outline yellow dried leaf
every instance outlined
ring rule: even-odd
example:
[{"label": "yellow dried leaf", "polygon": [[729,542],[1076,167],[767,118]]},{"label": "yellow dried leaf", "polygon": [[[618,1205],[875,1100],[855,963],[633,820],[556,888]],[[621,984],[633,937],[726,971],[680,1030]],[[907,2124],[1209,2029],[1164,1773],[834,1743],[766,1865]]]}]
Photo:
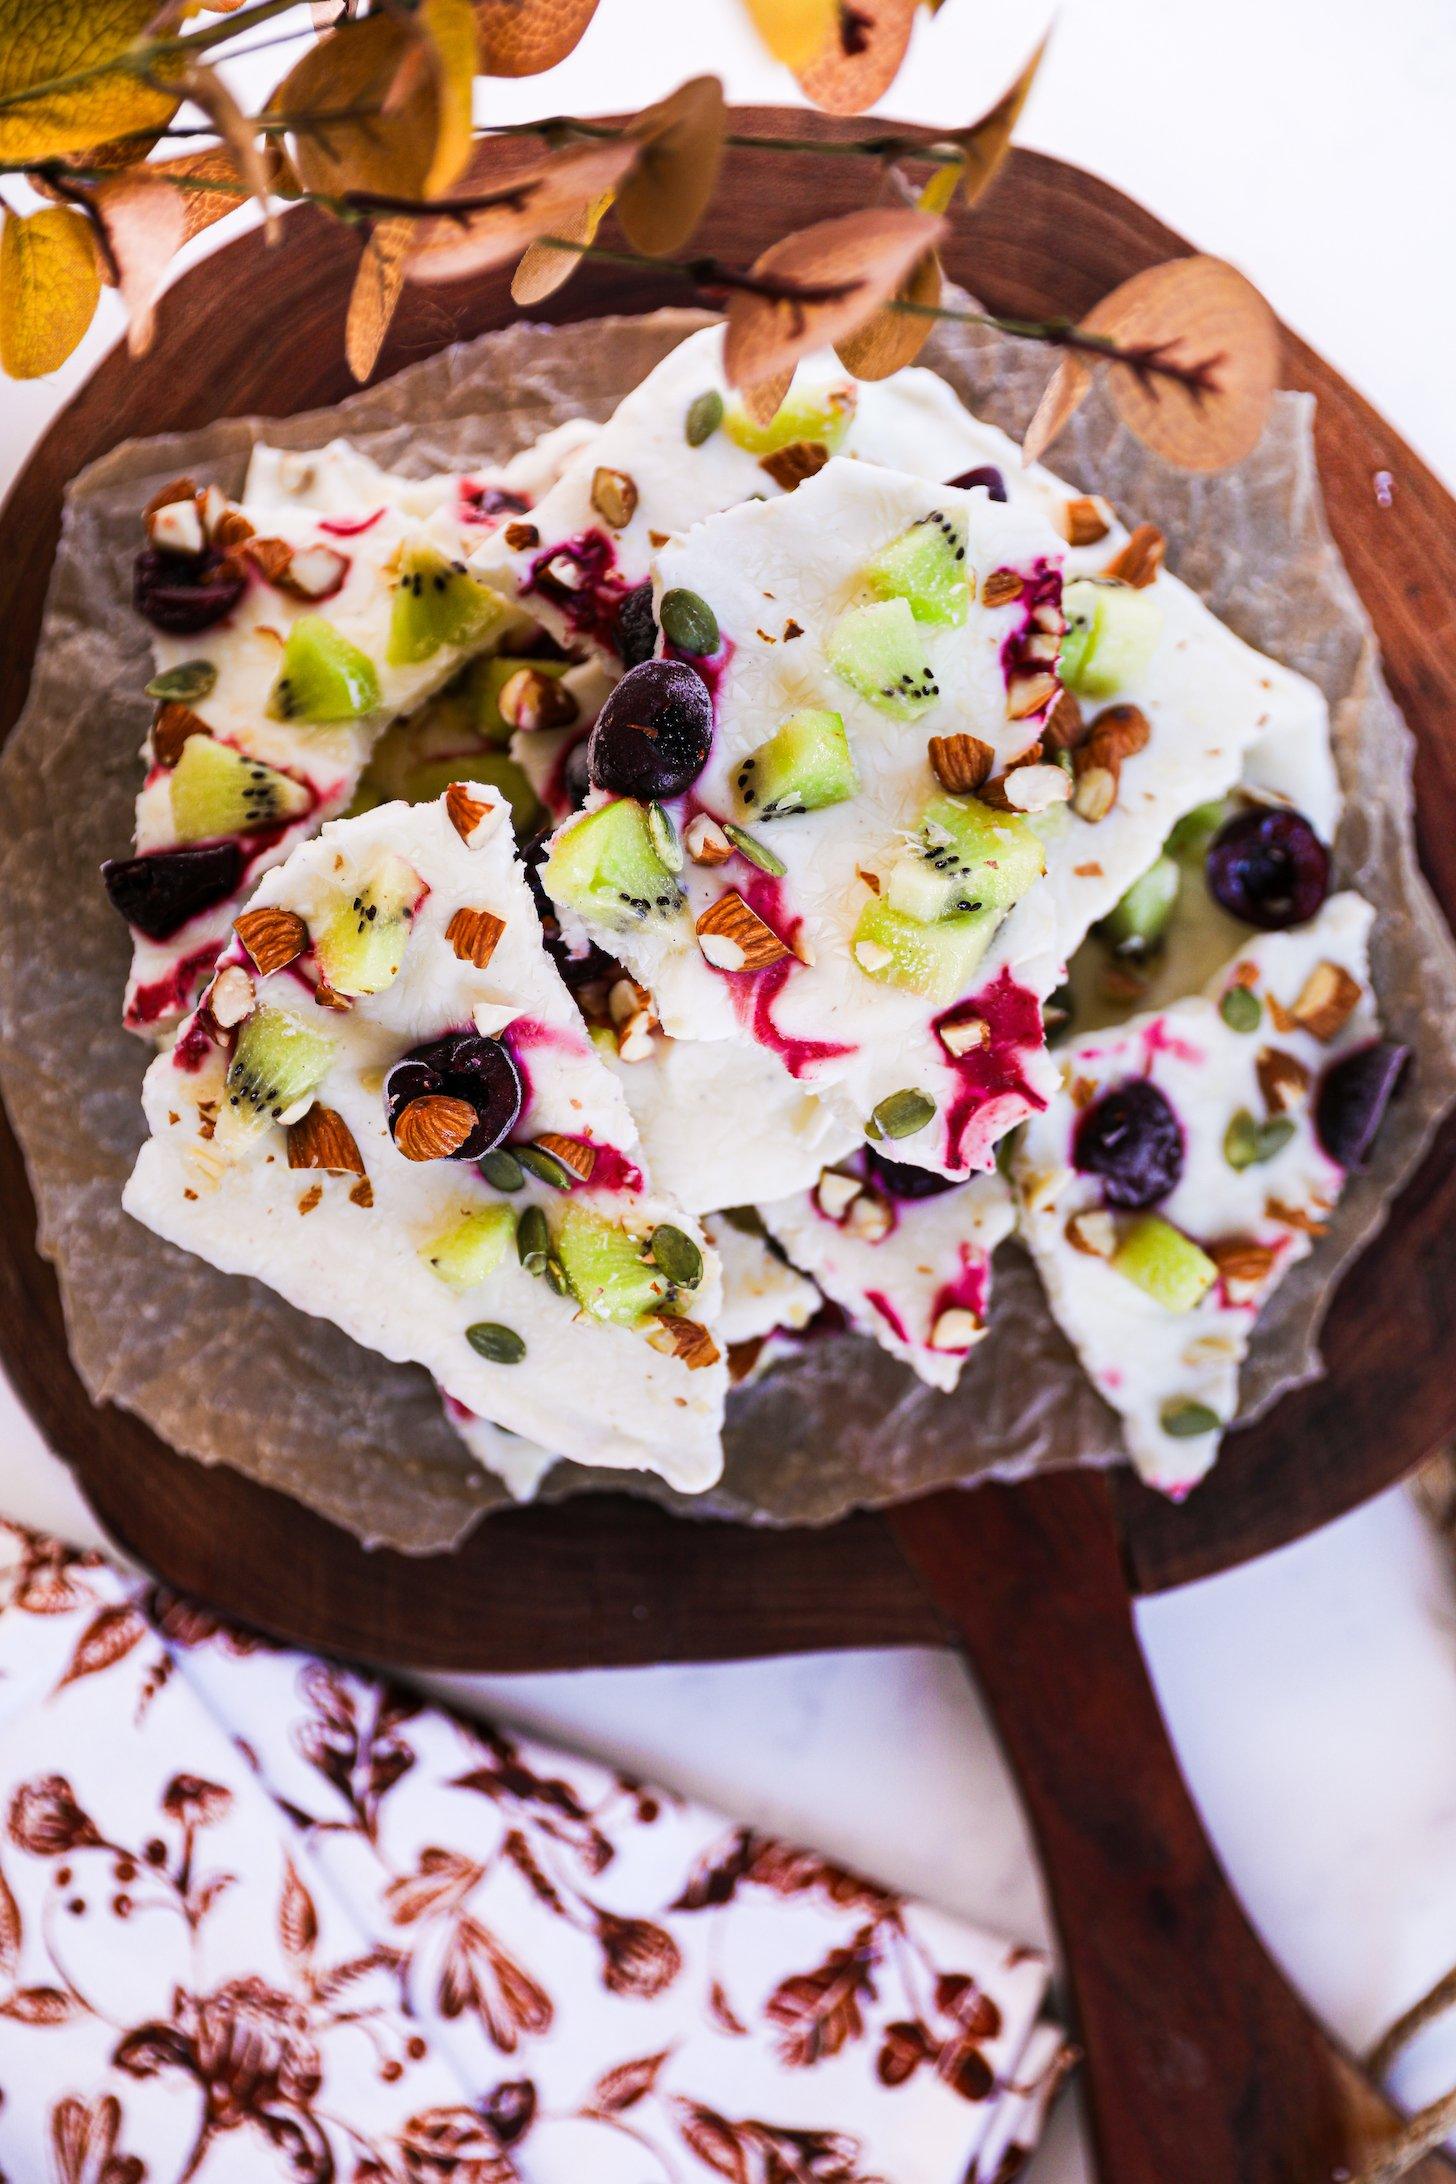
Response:
[{"label": "yellow dried leaf", "polygon": [[[540,302],[563,286],[582,262],[579,251],[559,248],[556,244],[537,241],[529,245],[516,268],[511,285],[512,300],[525,308]],[[581,245],[590,245],[613,199],[610,190],[588,204],[579,205],[571,215],[556,222],[554,233]]]},{"label": "yellow dried leaf", "polygon": [[839,16],[838,0],[745,0],[745,6],[763,43],[774,58],[795,71],[809,66],[828,46],[837,33]]},{"label": "yellow dried leaf", "polygon": [[909,42],[918,0],[855,0],[852,6],[841,5],[829,39],[810,63],[795,70],[802,89],[815,105],[830,113],[845,115],[863,112],[886,92],[897,74]]},{"label": "yellow dried leaf", "polygon": [[[837,357],[854,376],[862,380],[882,380],[915,360],[936,324],[930,316],[895,309],[892,303],[875,312],[857,331],[835,344]],[[939,304],[943,275],[937,255],[931,250],[920,259],[897,290],[896,300],[929,307]]]},{"label": "yellow dried leaf", "polygon": [[1085,330],[1113,338],[1121,348],[1135,347],[1197,375],[1198,385],[1183,385],[1165,375],[1117,363],[1106,367],[1108,389],[1124,423],[1148,446],[1174,465],[1196,471],[1218,470],[1244,459],[1259,441],[1278,382],[1280,358],[1279,327],[1266,301],[1247,279],[1228,263],[1208,256],[1190,256],[1146,269],[1108,295],[1083,322]]},{"label": "yellow dried leaf", "polygon": [[478,45],[472,0],[423,0],[415,18],[425,33],[433,67],[437,114],[434,153],[425,180],[424,195],[435,196],[449,188],[469,161],[473,140],[473,86],[478,63]]},{"label": "yellow dried leaf", "polygon": [[696,229],[712,197],[721,164],[727,116],[721,83],[712,75],[695,78],[638,116],[627,133],[641,148],[636,164],[617,194],[617,216],[632,247],[653,255],[664,255],[684,246]]},{"label": "yellow dried leaf", "polygon": [[1062,356],[1042,395],[1024,436],[1022,450],[1024,461],[1029,464],[1037,461],[1059,435],[1086,397],[1093,382],[1093,370],[1083,356],[1068,352]]},{"label": "yellow dried leaf", "polygon": [[156,11],[156,0],[10,0],[0,20],[0,160],[30,160],[73,153],[135,129],[162,128],[176,110],[177,98],[142,83],[134,74],[118,71],[42,95],[27,96],[36,85],[64,78],[119,57],[142,37]]},{"label": "yellow dried leaf", "polygon": [[526,138],[496,138],[479,143],[452,197],[472,205],[472,210],[417,223],[406,276],[420,282],[450,281],[511,261],[541,235],[556,235],[579,214],[582,204],[614,191],[636,157],[636,147],[622,138],[576,144],[554,153],[544,153]]},{"label": "yellow dried leaf", "polygon": [[963,193],[966,205],[974,205],[994,180],[1011,149],[1013,133],[1030,92],[1048,45],[1045,36],[1018,77],[1003,95],[978,121],[966,130],[947,132],[947,140],[958,145],[965,159]]},{"label": "yellow dried leaf", "polygon": [[11,379],[36,378],[57,369],[79,344],[94,316],[101,285],[95,242],[86,216],[73,208],[56,206],[22,217],[6,212],[0,236],[0,366]]},{"label": "yellow dried leaf", "polygon": [[597,10],[598,0],[475,0],[474,10],[480,45],[480,69],[485,73],[509,78],[538,74],[556,65],[575,49]]},{"label": "yellow dried leaf", "polygon": [[755,283],[801,291],[784,297],[741,291],[730,294],[724,360],[729,383],[746,391],[787,372],[810,350],[846,340],[892,297],[945,232],[946,221],[911,207],[868,209],[819,223],[773,245],[750,268]]},{"label": "yellow dried leaf", "polygon": [[356,270],[346,325],[346,356],[352,376],[362,384],[372,372],[401,294],[414,224],[407,218],[381,220],[373,229]]}]

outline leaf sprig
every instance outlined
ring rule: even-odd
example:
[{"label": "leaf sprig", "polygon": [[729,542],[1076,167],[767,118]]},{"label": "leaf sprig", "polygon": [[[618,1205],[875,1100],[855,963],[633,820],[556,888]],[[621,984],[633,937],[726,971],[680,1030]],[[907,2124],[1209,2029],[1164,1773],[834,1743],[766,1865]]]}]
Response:
[{"label": "leaf sprig", "polygon": [[[120,290],[134,350],[145,349],[176,253],[197,233],[250,200],[262,207],[271,239],[287,204],[312,203],[364,235],[344,337],[349,366],[361,380],[375,368],[405,284],[457,281],[511,263],[517,303],[540,303],[591,257],[656,269],[675,290],[726,308],[726,372],[756,416],[772,416],[802,355],[829,343],[853,375],[878,379],[914,360],[938,319],[983,325],[1055,348],[1060,359],[1026,438],[1029,459],[1051,444],[1100,374],[1129,429],[1176,464],[1206,470],[1238,460],[1257,442],[1278,375],[1277,330],[1265,303],[1234,268],[1197,256],[1144,270],[1081,319],[1014,320],[944,302],[940,255],[954,210],[970,211],[1001,170],[1042,57],[1041,48],[987,114],[931,144],[891,128],[831,143],[735,133],[717,77],[701,75],[620,125],[565,115],[495,127],[474,122],[476,79],[535,74],[560,62],[586,34],[601,0],[325,0],[309,29],[271,27],[293,0],[243,0],[196,26],[193,0],[1,0],[18,18],[0,41],[0,369],[21,378],[54,371],[86,334],[105,284]],[[923,0],[742,0],[760,35],[815,103],[833,113],[859,113],[887,90],[907,50]],[[871,180],[864,209],[784,235],[747,267],[687,251],[713,199],[728,146],[861,160]],[[219,67],[234,53],[298,45],[260,113],[245,113]],[[8,201],[3,178],[22,177],[45,203],[30,211]]]}]

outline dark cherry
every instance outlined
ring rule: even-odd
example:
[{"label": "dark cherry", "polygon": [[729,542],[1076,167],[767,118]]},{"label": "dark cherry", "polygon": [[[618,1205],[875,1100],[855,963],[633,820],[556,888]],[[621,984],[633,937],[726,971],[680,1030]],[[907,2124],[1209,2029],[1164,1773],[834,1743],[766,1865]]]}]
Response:
[{"label": "dark cherry", "polygon": [[1003,474],[996,466],[986,465],[970,469],[949,482],[955,487],[966,490],[984,487],[992,501],[1005,503],[1009,498]]},{"label": "dark cherry", "polygon": [[1312,827],[1300,813],[1284,808],[1255,808],[1229,819],[1213,838],[1206,855],[1206,879],[1213,897],[1233,916],[1262,930],[1279,930],[1309,921],[1324,903],[1329,883],[1329,854]]},{"label": "dark cherry", "polygon": [[912,1165],[900,1163],[886,1157],[870,1145],[865,1148],[867,1178],[878,1182],[890,1196],[904,1200],[919,1200],[932,1198],[962,1186],[960,1182]]},{"label": "dark cherry", "polygon": [[210,550],[199,555],[182,555],[148,547],[138,553],[134,566],[133,600],[136,610],[158,630],[175,635],[190,635],[211,628],[230,612],[245,588],[247,577],[241,561]]},{"label": "dark cherry", "polygon": [[1325,1152],[1347,1170],[1360,1170],[1365,1164],[1389,1104],[1402,1083],[1411,1062],[1411,1050],[1403,1044],[1378,1040],[1348,1053],[1326,1069],[1318,1089],[1315,1114],[1317,1134]]},{"label": "dark cherry", "polygon": [[451,1157],[457,1160],[478,1160],[508,1137],[520,1114],[524,1097],[520,1071],[508,1048],[501,1041],[470,1032],[452,1032],[418,1047],[391,1068],[384,1085],[386,1113],[392,1136],[405,1109],[423,1096],[444,1095],[466,1101],[475,1109],[478,1124]]},{"label": "dark cherry", "polygon": [[713,734],[713,704],[708,688],[694,669],[682,662],[652,659],[630,669],[609,696],[592,731],[588,747],[592,784],[615,794],[659,801],[682,794],[698,777],[708,760]]},{"label": "dark cherry", "polygon": [[100,870],[112,904],[132,927],[158,943],[169,939],[193,917],[234,895],[242,882],[245,864],[242,849],[236,841],[228,840],[162,850],[130,858],[108,860]]},{"label": "dark cherry", "polygon": [[621,975],[620,965],[594,944],[589,944],[585,955],[573,956],[566,946],[554,908],[541,882],[540,869],[551,839],[551,829],[548,825],[524,845],[520,852],[526,876],[541,925],[543,942],[565,984],[574,992],[590,982]]},{"label": "dark cherry", "polygon": [[561,785],[574,810],[584,803],[591,786],[589,755],[589,737],[584,737],[569,750],[562,766]]},{"label": "dark cherry", "polygon": [[1145,1078],[1132,1078],[1106,1093],[1081,1113],[1074,1136],[1073,1163],[1078,1170],[1102,1178],[1106,1203],[1124,1209],[1144,1208],[1169,1195],[1181,1177],[1185,1155],[1183,1132],[1171,1105],[1163,1093]]},{"label": "dark cherry", "polygon": [[650,660],[655,652],[658,631],[652,605],[652,585],[649,579],[624,595],[616,610],[614,628],[617,649],[626,667],[631,668]]}]

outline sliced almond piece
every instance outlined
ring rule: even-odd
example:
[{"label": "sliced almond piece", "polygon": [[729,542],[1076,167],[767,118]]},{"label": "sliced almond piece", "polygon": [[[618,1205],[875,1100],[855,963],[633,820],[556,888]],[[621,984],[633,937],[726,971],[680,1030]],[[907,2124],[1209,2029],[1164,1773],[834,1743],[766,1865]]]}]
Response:
[{"label": "sliced almond piece", "polygon": [[708,813],[699,813],[689,822],[684,835],[684,846],[689,857],[698,864],[709,866],[725,863],[735,854],[733,846],[719,824]]},{"label": "sliced almond piece", "polygon": [[621,531],[630,522],[638,504],[638,487],[629,474],[607,466],[598,466],[593,473],[590,496],[592,506],[612,530]]},{"label": "sliced almond piece", "polygon": [[505,921],[487,910],[461,907],[455,911],[446,929],[446,936],[458,960],[470,962],[481,970],[487,967],[506,928]]},{"label": "sliced almond piece", "polygon": [[761,458],[759,466],[777,484],[788,493],[821,470],[829,459],[829,449],[818,441],[796,441]]},{"label": "sliced almond piece", "polygon": [[962,1307],[951,1307],[938,1315],[930,1331],[928,1347],[934,1351],[956,1353],[968,1350],[983,1338],[988,1329],[969,1310]]},{"label": "sliced almond piece", "polygon": [[246,558],[266,582],[279,588],[291,565],[294,551],[287,541],[276,537],[261,537],[254,535],[245,542]]},{"label": "sliced almond piece", "polygon": [[989,609],[1009,604],[1022,596],[1025,589],[1025,579],[1016,571],[1006,567],[989,572],[982,585],[981,590],[982,604]]},{"label": "sliced almond piece", "polygon": [[211,523],[210,539],[215,548],[224,553],[232,553],[254,536],[254,526],[238,507],[226,505]]},{"label": "sliced almond piece", "polygon": [[1256,1061],[1257,1080],[1269,1114],[1279,1116],[1297,1109],[1307,1099],[1312,1079],[1310,1070],[1294,1056],[1283,1050],[1267,1047],[1260,1051]]},{"label": "sliced almond piece", "polygon": [[194,480],[188,475],[173,480],[158,490],[147,503],[143,512],[143,521],[148,524],[158,512],[173,504],[180,503],[196,504],[198,489]]},{"label": "sliced almond piece", "polygon": [[1362,996],[1363,988],[1341,965],[1324,960],[1311,972],[1292,1008],[1294,1021],[1320,1041],[1326,1043],[1333,1039],[1343,1028]]},{"label": "sliced almond piece", "polygon": [[655,1020],[650,1011],[644,1009],[636,1012],[618,1028],[618,1053],[622,1062],[635,1063],[650,1059],[653,1052],[652,1032]]},{"label": "sliced almond piece", "polygon": [[445,1094],[431,1094],[410,1102],[399,1115],[394,1126],[394,1142],[401,1154],[410,1161],[423,1162],[450,1157],[465,1143],[476,1126],[476,1111],[468,1102]]},{"label": "sliced almond piece", "polygon": [[549,676],[532,667],[523,667],[509,677],[498,694],[497,705],[503,720],[512,728],[528,732],[573,725],[579,716],[579,707],[573,692],[565,686],[564,678]]},{"label": "sliced almond piece", "polygon": [[1111,1213],[1104,1208],[1093,1207],[1074,1213],[1066,1220],[1065,1233],[1068,1243],[1080,1253],[1102,1259],[1110,1259],[1116,1247],[1117,1239],[1116,1227]]},{"label": "sliced almond piece", "polygon": [[305,953],[310,945],[309,932],[303,918],[296,913],[276,906],[265,906],[245,912],[234,921],[234,931],[261,976],[267,976],[286,967]]},{"label": "sliced almond piece", "polygon": [[1059,504],[1056,510],[1056,522],[1064,538],[1073,548],[1095,544],[1109,533],[1114,521],[1113,511],[1107,501],[1099,496],[1077,496]]},{"label": "sliced almond piece", "polygon": [[1212,1243],[1207,1248],[1232,1302],[1250,1302],[1273,1270],[1277,1256],[1274,1250],[1251,1239],[1235,1237]]},{"label": "sliced almond piece", "polygon": [[503,534],[506,545],[514,552],[523,552],[532,550],[540,546],[540,533],[535,525],[524,522],[513,522],[506,526]]},{"label": "sliced almond piece", "polygon": [[662,1354],[675,1356],[692,1370],[707,1368],[718,1362],[720,1351],[706,1328],[691,1319],[661,1314],[656,1319],[654,1330],[647,1338],[650,1346]]},{"label": "sliced almond piece", "polygon": [[848,1232],[864,1244],[875,1245],[881,1242],[890,1234],[894,1224],[894,1217],[888,1204],[874,1192],[862,1191],[850,1204],[844,1224]]},{"label": "sliced almond piece", "polygon": [[336,991],[321,972],[316,979],[313,996],[316,1005],[340,1014],[350,1012],[354,1005],[353,999]]},{"label": "sliced almond piece", "polygon": [[993,807],[1031,815],[1042,813],[1056,804],[1066,802],[1072,794],[1072,778],[1061,766],[1050,763],[1033,762],[1013,768],[981,789],[981,800]]},{"label": "sliced almond piece", "polygon": [[939,1037],[946,1051],[954,1058],[959,1058],[986,1045],[991,1038],[990,1026],[984,1018],[973,1014],[943,1023],[939,1025]]},{"label": "sliced almond piece", "polygon": [[207,545],[200,512],[194,497],[169,502],[151,511],[145,518],[145,525],[150,542],[161,551],[191,556],[200,555]]},{"label": "sliced almond piece", "polygon": [[1055,674],[1048,667],[1029,665],[1013,668],[1008,679],[1006,706],[1006,717],[1011,720],[1026,719],[1051,706],[1057,697],[1060,687]]},{"label": "sliced almond piece", "polygon": [[498,825],[503,807],[498,804],[487,803],[474,797],[463,783],[456,782],[449,785],[445,794],[446,814],[455,830],[468,847],[480,847]]},{"label": "sliced almond piece", "polygon": [[334,1110],[316,1104],[287,1131],[288,1164],[291,1169],[318,1169],[363,1177],[367,1172],[356,1141],[344,1119]]},{"label": "sliced almond piece", "polygon": [[1144,588],[1153,583],[1164,563],[1165,541],[1162,532],[1156,525],[1145,523],[1138,525],[1108,563],[1103,573],[1107,577],[1127,584],[1133,588]]},{"label": "sliced almond piece", "polygon": [[213,979],[203,998],[202,1006],[221,1029],[231,1029],[242,1022],[251,1014],[256,1003],[256,993],[253,982],[241,965],[231,964],[222,968]]},{"label": "sliced almond piece", "polygon": [[830,1169],[823,1173],[815,1190],[815,1201],[820,1212],[831,1221],[839,1222],[865,1188],[858,1178]]},{"label": "sliced almond piece", "polygon": [[942,787],[952,793],[975,793],[987,781],[995,762],[995,751],[992,745],[973,735],[959,732],[949,736],[933,736],[929,742],[928,751],[931,768]]},{"label": "sliced almond piece", "polygon": [[713,967],[728,972],[757,971],[791,955],[791,951],[736,891],[729,891],[706,909],[697,920],[695,929],[702,954]]},{"label": "sliced almond piece", "polygon": [[1050,750],[1074,750],[1083,739],[1088,729],[1078,700],[1068,691],[1062,688],[1043,725],[1042,734],[1044,743]]},{"label": "sliced almond piece", "polygon": [[154,757],[160,765],[170,768],[176,765],[186,742],[196,735],[210,735],[211,731],[206,721],[183,702],[174,700],[161,703],[152,725],[151,741]]},{"label": "sliced almond piece", "polygon": [[555,1132],[547,1132],[539,1135],[534,1142],[544,1151],[550,1154],[582,1182],[590,1181],[596,1162],[596,1148],[585,1141]]}]

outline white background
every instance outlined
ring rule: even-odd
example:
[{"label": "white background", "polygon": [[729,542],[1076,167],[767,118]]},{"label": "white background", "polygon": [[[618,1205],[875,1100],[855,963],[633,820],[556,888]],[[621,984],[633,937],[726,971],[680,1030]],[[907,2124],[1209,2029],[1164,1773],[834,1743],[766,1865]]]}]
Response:
[{"label": "white background", "polygon": [[[1221,0],[1067,0],[1020,137],[1108,176],[1203,247],[1233,258],[1456,486],[1456,270],[1450,235],[1456,207],[1456,13],[1449,0]],[[1176,1742],[1213,1836],[1256,1922],[1297,1983],[1342,2038],[1360,2047],[1456,1957],[1456,1591],[1406,1499],[1396,1493],[1282,1556],[1140,1608],[1139,1625]],[[696,1668],[472,1680],[453,1689],[858,1863],[886,1878],[1035,1939],[1047,1923],[1018,1810],[978,1701],[951,1656],[908,1651]],[[794,87],[758,50],[735,0],[606,0],[577,53],[547,79],[491,86],[482,119],[628,107],[710,66],[739,100],[789,99]],[[1048,17],[1046,6],[953,0],[926,22],[885,110],[929,123],[967,122],[1013,77]],[[80,1537],[97,1536],[69,1481],[0,1383],[0,1503],[17,1515]],[[113,300],[60,378],[25,388],[0,383],[0,482],[8,484],[33,440],[118,331]],[[1035,2168],[1036,2184],[1072,2184],[1089,2173],[1074,2111],[1065,2108]],[[1409,2098],[1429,2097],[1456,2077],[1456,2036],[1427,2039],[1404,2083]],[[269,54],[238,80],[261,96],[280,58]]]}]

